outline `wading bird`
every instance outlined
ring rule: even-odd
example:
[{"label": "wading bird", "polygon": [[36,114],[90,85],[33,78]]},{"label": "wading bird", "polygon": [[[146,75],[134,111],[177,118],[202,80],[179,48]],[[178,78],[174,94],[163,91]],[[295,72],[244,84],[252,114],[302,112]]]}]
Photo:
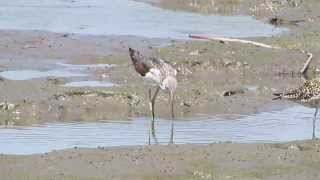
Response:
[{"label": "wading bird", "polygon": [[[178,71],[172,67],[169,63],[159,58],[153,57],[146,57],[142,55],[139,51],[129,48],[129,53],[136,72],[146,79],[156,84],[157,88],[152,96],[152,90],[149,86],[149,105],[152,117],[151,126],[150,131],[154,138],[155,136],[154,128],[155,108],[155,100],[158,94],[160,89],[164,90],[169,92],[169,102],[171,106],[171,117],[172,121],[171,128],[170,143],[173,143],[173,130],[174,108],[174,94],[176,90],[177,86],[177,81],[176,76]],[[150,143],[150,132],[149,134],[149,145]]]},{"label": "wading bird", "polygon": [[311,79],[313,80],[309,80],[305,81],[303,85],[299,87],[294,89],[286,90],[284,92],[280,93],[274,93],[275,97],[276,96],[273,100],[281,99],[285,99],[293,101],[308,107],[315,108],[315,111],[313,121],[313,129],[312,138],[315,139],[315,124],[319,106],[320,104],[320,79]]},{"label": "wading bird", "polygon": [[315,111],[313,119],[313,128],[312,139],[315,139],[315,128],[316,118],[320,104],[320,80],[319,78],[315,78],[311,79],[311,77],[309,73],[309,67],[314,54],[311,53],[307,53],[308,58],[303,67],[300,71],[302,77],[305,81],[303,85],[297,88],[285,90],[284,92],[280,93],[274,93],[275,97],[276,96],[273,100],[281,99],[285,99],[298,103],[307,107],[315,108]]}]

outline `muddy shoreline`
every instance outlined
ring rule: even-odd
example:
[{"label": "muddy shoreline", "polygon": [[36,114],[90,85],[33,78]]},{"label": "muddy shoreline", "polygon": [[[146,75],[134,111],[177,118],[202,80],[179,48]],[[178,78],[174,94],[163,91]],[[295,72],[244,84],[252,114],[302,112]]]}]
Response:
[{"label": "muddy shoreline", "polygon": [[0,175],[6,179],[235,179],[239,180],[274,179],[319,179],[320,176],[318,167],[320,159],[319,141],[302,141],[279,144],[232,144],[228,143],[220,144],[195,145],[143,146],[108,148],[87,149],[77,148],[41,154],[24,156],[0,155]]},{"label": "muddy shoreline", "polygon": [[[267,49],[234,43],[194,41],[178,41],[155,39],[147,39],[130,36],[89,36],[73,34],[63,34],[39,31],[0,30],[0,71],[34,69],[45,71],[58,67],[57,63],[80,64],[111,64],[115,66],[104,68],[88,68],[83,71],[88,75],[84,78],[47,78],[18,81],[1,78],[0,89],[1,102],[7,101],[10,106],[9,110],[5,110],[3,103],[1,105],[0,120],[1,126],[12,127],[53,122],[122,120],[134,117],[149,116],[145,85],[134,71],[129,60],[127,49],[132,46],[137,48],[149,55],[155,55],[172,62],[179,71],[179,86],[176,98],[176,114],[178,118],[189,118],[199,114],[213,115],[220,114],[249,114],[272,109],[280,109],[293,104],[272,101],[272,93],[283,89],[297,86],[303,82],[298,73],[307,58],[300,50],[312,52],[314,56],[312,67],[319,67],[320,38],[318,9],[320,3],[315,1],[305,2],[298,6],[287,4],[283,1],[272,1],[276,7],[272,9],[256,1],[244,2],[236,1],[230,6],[241,6],[230,14],[252,15],[267,22],[269,18],[277,16],[286,20],[302,19],[306,20],[298,25],[280,24],[291,29],[288,33],[273,37],[249,39],[281,47],[281,49]],[[147,146],[87,149],[78,148],[28,156],[0,155],[0,176],[9,179],[320,179],[318,168],[320,160],[318,140],[312,141],[305,141],[275,144],[233,144],[229,143],[202,145]],[[152,1],[153,5],[174,10],[181,10],[204,13],[201,5],[189,8],[189,4],[175,5],[176,1]],[[95,88],[97,87],[64,87],[63,84],[74,81],[93,80],[111,82],[118,86]],[[168,95],[162,92],[157,101],[157,117],[168,118]],[[210,10],[209,6],[208,14],[217,13],[225,15],[230,13],[219,13],[219,9]],[[254,14],[250,14],[254,5],[258,5]],[[230,96],[225,96],[229,92],[236,92]],[[158,46],[164,43],[170,45],[163,47]]]}]

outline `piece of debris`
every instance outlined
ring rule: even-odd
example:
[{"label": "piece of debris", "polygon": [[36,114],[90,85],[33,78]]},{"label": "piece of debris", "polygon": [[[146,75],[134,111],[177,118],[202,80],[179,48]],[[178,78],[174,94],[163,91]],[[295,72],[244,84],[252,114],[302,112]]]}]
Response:
[{"label": "piece of debris", "polygon": [[269,21],[269,23],[275,26],[291,25],[299,26],[298,25],[300,24],[298,23],[305,22],[305,20],[287,20],[277,17],[273,17],[275,18],[271,18]]},{"label": "piece of debris", "polygon": [[228,90],[222,93],[224,94],[221,95],[226,96],[230,96],[238,94],[243,94],[247,91],[249,90],[245,88],[238,88],[234,89]]},{"label": "piece of debris", "polygon": [[247,40],[233,38],[217,37],[210,37],[198,35],[189,35],[189,38],[196,39],[208,40],[213,41],[219,41],[221,44],[221,41],[226,42],[235,42],[245,44],[250,44],[259,47],[275,49],[280,49],[280,47],[269,45],[263,43]]}]

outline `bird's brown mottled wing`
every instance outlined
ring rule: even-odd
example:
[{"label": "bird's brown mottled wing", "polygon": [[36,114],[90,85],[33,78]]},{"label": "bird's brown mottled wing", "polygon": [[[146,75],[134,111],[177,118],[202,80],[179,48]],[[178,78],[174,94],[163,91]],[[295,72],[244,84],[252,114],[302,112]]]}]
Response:
[{"label": "bird's brown mottled wing", "polygon": [[319,79],[312,79],[314,80],[309,80],[305,82],[303,86],[301,88],[301,96],[298,98],[303,102],[307,102],[311,100],[318,99],[320,94],[320,83]]},{"label": "bird's brown mottled wing", "polygon": [[301,87],[294,89],[286,90],[285,92],[281,93],[276,93],[273,95],[278,96],[274,99],[279,99],[284,98],[290,100],[299,102],[299,101],[303,103],[307,103],[312,100],[319,99],[320,99],[320,83],[319,79],[315,79],[306,81],[305,82]]},{"label": "bird's brown mottled wing", "polygon": [[176,69],[173,68],[171,64],[159,58],[153,57],[152,56],[151,60],[154,67],[160,70],[163,77],[172,76],[176,76],[177,72]]}]

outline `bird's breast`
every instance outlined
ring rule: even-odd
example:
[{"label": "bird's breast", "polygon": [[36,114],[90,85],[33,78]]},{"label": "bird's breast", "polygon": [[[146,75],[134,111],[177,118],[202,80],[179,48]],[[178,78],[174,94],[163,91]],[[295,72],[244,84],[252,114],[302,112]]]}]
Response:
[{"label": "bird's breast", "polygon": [[162,84],[161,83],[162,77],[160,70],[153,68],[152,67],[149,71],[149,72],[146,73],[145,78],[152,81],[158,85]]}]

